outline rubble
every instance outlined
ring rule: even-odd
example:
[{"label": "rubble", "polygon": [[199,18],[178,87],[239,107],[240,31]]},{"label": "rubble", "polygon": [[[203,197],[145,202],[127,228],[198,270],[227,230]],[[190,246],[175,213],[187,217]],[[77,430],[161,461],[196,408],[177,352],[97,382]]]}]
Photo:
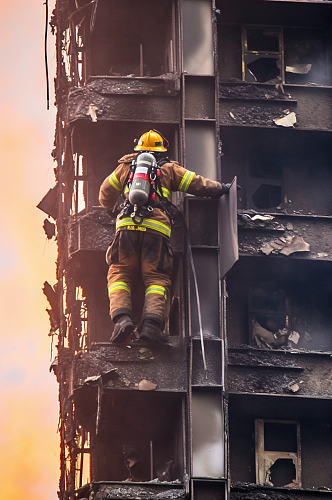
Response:
[{"label": "rubble", "polygon": [[118,499],[131,500],[176,500],[185,498],[185,491],[182,489],[167,489],[163,488],[163,490],[159,491],[150,487],[145,487],[132,485],[128,486],[124,485],[100,485],[97,492],[94,491],[90,493],[89,500],[114,500]]},{"label": "rubble", "polygon": [[288,256],[294,253],[299,252],[310,252],[310,245],[304,241],[303,237],[297,236],[286,235],[285,238],[280,238],[276,239],[264,244],[260,249],[265,255],[269,255],[272,253],[279,253]]},{"label": "rubble", "polygon": [[138,385],[138,389],[142,391],[151,391],[156,389],[157,388],[157,384],[145,379],[144,379],[140,381]]},{"label": "rubble", "polygon": [[271,86],[262,89],[257,86],[249,84],[243,85],[242,82],[236,85],[228,85],[224,82],[221,82],[219,89],[220,97],[224,98],[237,99],[271,100],[273,99],[280,100],[285,100],[289,99],[289,95],[285,94],[282,85],[277,85],[271,89]]}]

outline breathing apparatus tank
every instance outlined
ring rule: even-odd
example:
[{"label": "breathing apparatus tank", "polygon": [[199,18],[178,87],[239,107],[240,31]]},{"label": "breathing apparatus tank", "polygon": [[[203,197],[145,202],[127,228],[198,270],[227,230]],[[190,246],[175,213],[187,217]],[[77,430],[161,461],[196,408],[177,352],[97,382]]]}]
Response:
[{"label": "breathing apparatus tank", "polygon": [[136,207],[141,207],[145,205],[149,200],[150,188],[150,171],[152,166],[156,164],[156,161],[153,155],[149,153],[142,153],[137,156],[136,162],[136,166],[135,171],[133,174],[133,178],[128,180],[132,183],[131,184],[129,192],[129,202]]}]

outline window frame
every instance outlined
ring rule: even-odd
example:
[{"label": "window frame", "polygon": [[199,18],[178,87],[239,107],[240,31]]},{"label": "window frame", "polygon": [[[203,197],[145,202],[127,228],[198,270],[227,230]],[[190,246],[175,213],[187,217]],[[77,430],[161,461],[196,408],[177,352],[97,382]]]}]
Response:
[{"label": "window frame", "polygon": [[[246,24],[241,26],[241,35],[242,57],[242,80],[247,82],[246,76],[247,70],[246,57],[258,55],[263,56],[270,58],[277,56],[280,61],[280,83],[285,83],[285,76],[284,53],[283,26],[261,25],[256,25]],[[279,51],[256,51],[248,49],[247,31],[248,27],[250,30],[251,28],[264,30],[279,31]],[[265,82],[255,82],[249,82],[250,83],[267,83]]]},{"label": "window frame", "polygon": [[[259,419],[255,419],[255,455],[256,477],[256,484],[275,486],[271,482],[267,480],[270,468],[273,464],[269,466],[269,462],[273,461],[274,464],[279,459],[292,459],[296,470],[296,477],[292,484],[288,484],[280,487],[302,488],[301,459],[301,446],[300,421],[277,420]],[[264,423],[293,424],[297,426],[297,452],[269,451],[265,450],[264,445]]]}]

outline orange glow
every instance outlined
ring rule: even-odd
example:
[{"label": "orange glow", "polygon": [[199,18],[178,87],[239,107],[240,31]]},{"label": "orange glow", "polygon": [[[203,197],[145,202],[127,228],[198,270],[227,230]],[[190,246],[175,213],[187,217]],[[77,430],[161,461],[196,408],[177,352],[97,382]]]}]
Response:
[{"label": "orange glow", "polygon": [[42,226],[45,216],[35,207],[50,187],[54,186],[53,163],[50,155],[53,141],[54,111],[46,111],[43,47],[45,8],[40,0],[14,0],[0,4],[0,164],[1,168],[0,187],[0,304],[1,332],[0,367],[0,453],[1,457],[0,480],[6,500],[56,500],[59,474],[59,439],[57,433],[58,412],[57,387],[54,375],[48,372],[50,361],[50,348],[49,325],[46,312],[47,302],[41,290],[45,279],[54,284],[55,274],[56,242],[47,242]]}]

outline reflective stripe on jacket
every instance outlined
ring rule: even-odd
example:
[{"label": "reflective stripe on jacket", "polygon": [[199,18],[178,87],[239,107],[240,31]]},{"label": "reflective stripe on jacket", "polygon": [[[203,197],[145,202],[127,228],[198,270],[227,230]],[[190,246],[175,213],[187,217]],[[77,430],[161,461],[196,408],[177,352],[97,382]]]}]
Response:
[{"label": "reflective stripe on jacket", "polygon": [[[203,177],[182,167],[175,162],[170,162],[162,165],[160,169],[160,180],[163,195],[171,202],[171,193],[177,191],[204,197],[220,197],[222,188],[220,183]],[[113,210],[120,192],[124,192],[126,181],[132,160],[138,155],[135,153],[123,157],[119,162],[121,162],[115,170],[105,179],[100,188],[99,199],[101,205],[107,210]],[[165,237],[169,238],[171,234],[171,225],[167,214],[162,210],[158,208],[154,208],[149,218],[144,219],[141,225],[137,225],[128,217],[117,219],[116,226],[116,230],[136,230],[161,233]],[[156,196],[156,204],[160,200]]]}]

